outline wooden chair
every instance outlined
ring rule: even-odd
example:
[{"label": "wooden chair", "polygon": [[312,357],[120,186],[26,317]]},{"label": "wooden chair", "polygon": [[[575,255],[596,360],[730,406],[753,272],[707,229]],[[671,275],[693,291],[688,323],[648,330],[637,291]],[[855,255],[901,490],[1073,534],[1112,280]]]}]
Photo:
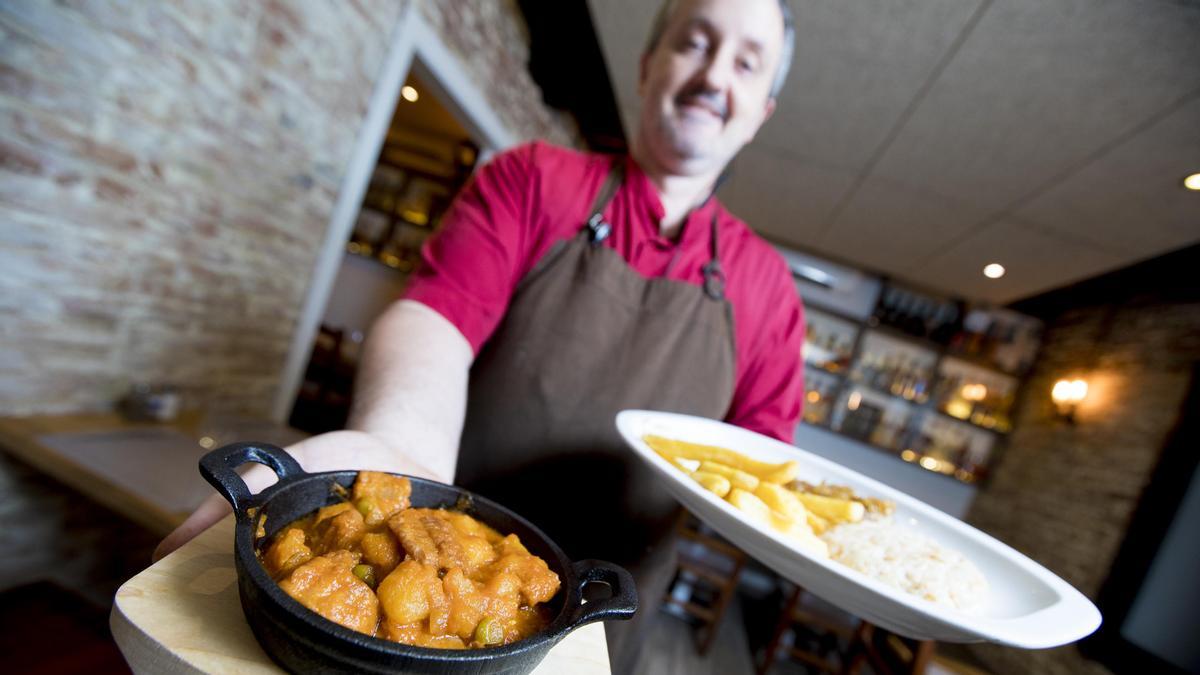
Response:
[{"label": "wooden chair", "polygon": [[[806,591],[797,586],[785,605],[763,659],[757,670],[759,675],[765,675],[783,651],[791,658],[818,672],[842,675],[856,675],[868,664],[875,675],[923,675],[934,654],[935,642],[915,640],[899,636],[858,619],[839,619],[829,613],[813,611],[805,607],[804,598]],[[785,637],[790,631],[793,635],[792,646],[784,647]]]},{"label": "wooden chair", "polygon": [[[699,622],[696,649],[700,655],[705,655],[715,639],[720,623],[737,588],[740,575],[747,560],[746,554],[703,525],[684,508],[676,526],[678,556],[675,577],[668,587],[663,603],[676,608]],[[674,589],[681,584],[689,586],[686,597],[677,596]],[[706,601],[699,596],[708,596]]]},{"label": "wooden chair", "polygon": [[[757,668],[758,675],[766,674],[774,664],[782,652],[788,657],[802,663],[811,671],[826,673],[844,673],[850,662],[846,655],[856,635],[856,620],[838,617],[811,607],[806,602],[806,590],[797,586],[790,595],[780,615],[762,661]],[[786,638],[791,635],[790,645]]]},{"label": "wooden chair", "polygon": [[900,636],[877,627],[865,621],[859,625],[849,651],[848,675],[856,675],[863,664],[869,664],[873,672],[879,675],[923,675],[933,658],[936,642],[928,640],[917,640]]}]

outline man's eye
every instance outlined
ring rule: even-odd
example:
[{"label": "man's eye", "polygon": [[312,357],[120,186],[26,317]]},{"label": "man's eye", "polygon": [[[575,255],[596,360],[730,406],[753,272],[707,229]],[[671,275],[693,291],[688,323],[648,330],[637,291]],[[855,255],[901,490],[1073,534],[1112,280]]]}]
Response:
[{"label": "man's eye", "polygon": [[685,43],[685,50],[690,51],[703,51],[707,49],[707,43],[699,38],[688,38]]},{"label": "man's eye", "polygon": [[756,60],[745,58],[739,58],[737,61],[737,67],[741,70],[751,73],[758,71],[758,63]]}]

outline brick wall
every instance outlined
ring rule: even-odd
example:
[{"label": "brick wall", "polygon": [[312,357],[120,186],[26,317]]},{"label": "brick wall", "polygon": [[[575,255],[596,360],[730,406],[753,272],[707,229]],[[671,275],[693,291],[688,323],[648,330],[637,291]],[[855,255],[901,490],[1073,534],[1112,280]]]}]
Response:
[{"label": "brick wall", "polygon": [[[176,383],[194,406],[265,414],[269,411],[319,246],[396,23],[406,0],[144,2],[8,0],[0,4],[0,353],[0,415],[105,410],[135,380]],[[113,515],[4,460],[0,467],[0,518],[4,528],[0,589],[60,571],[83,591],[104,595],[147,558],[123,565],[104,550],[117,531]],[[423,10],[518,139],[541,137],[572,145],[577,134],[569,120],[540,106],[540,93],[524,68],[528,45],[515,3],[509,0],[426,1]]]},{"label": "brick wall", "polygon": [[[1134,509],[1184,401],[1191,365],[1200,359],[1200,303],[1174,303],[1141,296],[1112,308],[1103,306],[1081,307],[1067,312],[1049,325],[1043,352],[1025,388],[1025,396],[1009,446],[997,470],[975,503],[968,520],[1033,558],[1093,599],[1106,579]],[[1082,657],[1074,645],[1036,652],[979,645],[971,651],[996,673],[1108,673],[1107,669]],[[1078,374],[1087,378],[1090,388],[1073,427],[1055,420],[1049,391],[1057,379]]]},{"label": "brick wall", "polygon": [[[198,404],[264,413],[269,409],[319,246],[391,35],[406,2],[371,0],[352,2],[262,2],[246,0],[187,3],[15,0],[0,7],[0,270],[0,415],[103,409],[134,380],[175,382]],[[540,105],[540,93],[526,72],[527,40],[515,1],[480,0],[449,3],[426,0],[422,9],[519,139],[542,137],[573,145],[577,134],[567,118]]]}]

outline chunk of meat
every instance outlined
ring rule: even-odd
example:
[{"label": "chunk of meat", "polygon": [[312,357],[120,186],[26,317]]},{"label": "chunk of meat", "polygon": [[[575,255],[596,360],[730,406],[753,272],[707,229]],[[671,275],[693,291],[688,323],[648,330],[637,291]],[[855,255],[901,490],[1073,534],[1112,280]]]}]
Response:
[{"label": "chunk of meat", "polygon": [[298,567],[278,584],[282,589],[306,607],[326,618],[350,629],[371,635],[375,634],[379,617],[379,602],[371,588],[352,573],[352,567],[359,562],[359,554],[340,550],[316,558]]},{"label": "chunk of meat", "polygon": [[397,513],[410,506],[411,484],[409,479],[378,472],[360,471],[352,488],[352,500],[364,518],[367,525],[373,527],[382,523]]},{"label": "chunk of meat", "polygon": [[460,534],[440,515],[441,511],[430,509],[407,509],[389,519],[388,526],[400,542],[408,556],[443,571],[453,568],[463,568],[467,562]]},{"label": "chunk of meat", "polygon": [[343,501],[335,504],[323,507],[318,510],[313,518],[313,526],[319,524],[325,520],[346,511],[354,508],[352,504]]},{"label": "chunk of meat", "polygon": [[495,619],[508,622],[516,618],[520,607],[521,598],[520,593],[522,585],[519,577],[509,572],[500,572],[491,577],[487,582],[483,584],[482,592],[485,598],[485,615]]},{"label": "chunk of meat", "polygon": [[443,635],[435,636],[430,634],[426,629],[424,623],[390,626],[381,630],[380,636],[390,640],[416,646],[449,649],[465,649],[467,645],[462,639],[454,635]]},{"label": "chunk of meat", "polygon": [[263,557],[263,564],[268,573],[272,578],[277,580],[285,576],[301,565],[312,559],[314,553],[306,544],[306,536],[302,529],[295,527],[290,527],[281,535],[277,536],[273,543],[268,547]]},{"label": "chunk of meat", "polygon": [[458,540],[462,548],[462,570],[475,581],[486,581],[486,577],[482,577],[480,573],[498,557],[495,546],[503,540],[502,536],[493,529],[481,523],[469,515],[453,511],[439,510],[435,512],[450,524],[458,535]]},{"label": "chunk of meat", "polygon": [[356,547],[363,538],[367,530],[363,517],[358,511],[352,508],[348,508],[318,522],[313,528],[313,540],[312,545],[316,552],[323,554],[342,549],[348,550]]},{"label": "chunk of meat", "polygon": [[443,585],[448,603],[447,632],[457,635],[465,640],[471,639],[480,620],[484,618],[486,606],[486,597],[471,579],[467,578],[460,568],[455,568],[448,571],[443,578]]},{"label": "chunk of meat", "polygon": [[377,570],[379,579],[385,577],[400,563],[402,555],[398,543],[392,533],[385,531],[384,532],[368,533],[363,536],[360,543],[364,561],[372,565]]},{"label": "chunk of meat", "polygon": [[520,542],[516,535],[509,534],[498,547],[500,556],[488,569],[488,574],[511,573],[521,580],[521,599],[528,605],[549,601],[557,592],[560,586],[559,578],[542,559],[531,554]]},{"label": "chunk of meat", "polygon": [[446,602],[442,582],[435,567],[425,565],[415,560],[409,559],[399,564],[379,585],[377,592],[380,599],[386,623],[391,630],[398,630],[404,626],[424,622],[434,612],[444,616]]}]

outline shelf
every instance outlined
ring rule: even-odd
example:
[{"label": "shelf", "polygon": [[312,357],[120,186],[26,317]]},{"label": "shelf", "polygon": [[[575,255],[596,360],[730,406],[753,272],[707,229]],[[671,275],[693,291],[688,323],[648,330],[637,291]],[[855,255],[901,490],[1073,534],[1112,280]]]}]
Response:
[{"label": "shelf", "polygon": [[[914,458],[910,460],[903,457],[904,450],[900,450],[884,447],[834,429],[827,423],[817,423],[805,421],[803,423],[860,444],[875,451],[880,452],[905,462],[919,467],[930,473],[942,476],[954,481],[967,484],[977,484],[983,476],[968,473],[961,469],[957,469],[955,473],[946,473],[932,469],[920,463],[920,459],[925,457],[910,450],[907,452],[913,452]],[[971,478],[964,478],[957,475],[958,471],[962,471]]]},{"label": "shelf", "polygon": [[966,420],[954,416],[938,408],[931,408],[934,413],[948,420],[959,423],[984,432],[988,432],[1002,437],[1007,436],[1012,430],[1004,430],[994,427],[988,427]]},{"label": "shelf", "polygon": [[1000,367],[990,360],[979,356],[955,352],[947,350],[944,354],[943,358],[943,362],[947,360],[956,360],[976,367],[981,368],[1002,376],[1013,379],[1020,380],[1023,374],[1006,370]]},{"label": "shelf", "polygon": [[908,342],[912,345],[934,353],[940,353],[945,349],[945,345],[924,337],[916,336],[887,324],[879,323],[875,322],[866,324],[866,330],[878,332],[882,335],[902,341]]},{"label": "shelf", "polygon": [[871,392],[880,396],[884,396],[896,401],[908,404],[915,407],[921,408],[929,406],[929,399],[923,402],[897,395],[888,390],[881,389],[873,385],[848,377],[847,380],[851,385]]},{"label": "shelf", "polygon": [[833,309],[814,302],[804,301],[804,308],[806,313],[810,310],[817,313],[829,315],[829,316],[851,324],[857,329],[861,330],[864,324],[863,319],[849,315],[839,310]]},{"label": "shelf", "polygon": [[807,369],[811,369],[827,376],[839,378],[844,378],[848,375],[846,370],[840,370],[836,371],[825,368],[815,363],[811,362],[805,361],[803,366]]}]

